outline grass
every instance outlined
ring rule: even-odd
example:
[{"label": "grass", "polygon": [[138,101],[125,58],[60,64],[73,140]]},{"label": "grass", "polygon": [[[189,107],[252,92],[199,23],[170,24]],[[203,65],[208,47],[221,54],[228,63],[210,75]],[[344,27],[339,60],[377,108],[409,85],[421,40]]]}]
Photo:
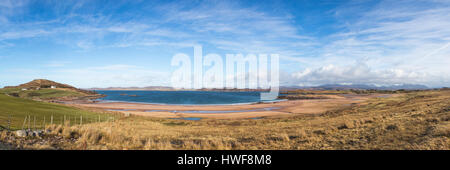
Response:
[{"label": "grass", "polygon": [[0,93],[0,125],[7,128],[7,123],[9,118],[11,121],[11,129],[21,129],[24,123],[24,120],[26,116],[30,115],[31,117],[30,123],[34,125],[34,117],[36,117],[36,126],[42,127],[44,123],[44,117],[46,118],[45,123],[49,125],[52,115],[53,117],[53,123],[57,123],[60,124],[64,122],[64,115],[66,118],[66,123],[71,122],[71,124],[80,123],[80,117],[82,116],[85,124],[86,122],[98,120],[99,115],[102,120],[104,120],[106,116],[110,116],[110,115],[89,111],[67,106],[62,105],[58,104],[48,103],[21,98],[8,96]]},{"label": "grass", "polygon": [[0,89],[0,93],[6,94],[12,96],[31,99],[41,99],[46,100],[59,98],[64,97],[77,97],[86,96],[86,94],[72,90],[52,89],[45,88],[37,90],[22,90],[19,88],[2,88],[4,89]]},{"label": "grass", "polygon": [[221,150],[236,149],[248,149],[252,150],[261,149],[419,149],[423,150],[450,149],[450,90],[435,91],[421,91],[409,93],[395,97],[370,99],[364,103],[317,114],[301,115],[285,118],[277,118],[253,120],[208,120],[194,121],[152,118],[133,116],[120,118],[113,122],[104,122],[72,126],[52,125],[47,128],[53,132],[42,139],[10,139],[5,131],[0,134],[0,139],[19,148],[26,149],[161,149],[217,149]]},{"label": "grass", "polygon": [[[439,149],[450,150],[450,90],[445,91],[425,91],[410,93],[396,97],[386,98],[374,98],[360,105],[343,108],[318,114],[297,116],[286,118],[251,120],[209,120],[193,121],[139,117],[135,116],[124,117],[114,122],[95,123],[72,127],[57,125],[47,127],[53,132],[47,138],[59,136],[66,140],[54,142],[47,140],[30,144],[18,140],[11,142],[25,149],[162,149],[290,149]],[[2,134],[4,140],[6,135]]]}]

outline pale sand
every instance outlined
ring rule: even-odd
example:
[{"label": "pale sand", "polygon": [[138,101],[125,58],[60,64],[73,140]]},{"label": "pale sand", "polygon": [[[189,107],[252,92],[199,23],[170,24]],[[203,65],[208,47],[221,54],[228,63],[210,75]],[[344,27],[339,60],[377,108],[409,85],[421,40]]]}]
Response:
[{"label": "pale sand", "polygon": [[[213,119],[240,119],[266,117],[282,117],[303,114],[315,114],[322,113],[326,111],[342,107],[347,107],[353,104],[360,104],[370,98],[385,96],[387,95],[375,94],[370,95],[352,95],[342,96],[332,95],[330,99],[293,100],[270,103],[249,104],[233,105],[165,105],[153,104],[131,103],[121,102],[101,103],[79,104],[70,104],[79,107],[107,110],[121,110],[116,112],[135,115],[165,118],[171,118],[194,117]],[[221,113],[179,113],[183,111],[241,111],[243,112]],[[264,108],[273,108],[270,110],[264,110]],[[159,111],[147,112],[150,110],[157,110]],[[247,111],[256,109],[258,111]],[[177,113],[171,112],[172,111],[177,111]]]}]

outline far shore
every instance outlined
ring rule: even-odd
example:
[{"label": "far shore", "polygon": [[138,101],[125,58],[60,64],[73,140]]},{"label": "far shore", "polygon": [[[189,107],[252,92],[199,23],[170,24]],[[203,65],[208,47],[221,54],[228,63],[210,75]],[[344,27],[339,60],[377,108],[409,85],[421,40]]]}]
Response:
[{"label": "far shore", "polygon": [[266,89],[173,89],[168,87],[166,88],[85,88],[82,90],[97,91],[202,91],[221,92],[267,92],[270,90]]}]

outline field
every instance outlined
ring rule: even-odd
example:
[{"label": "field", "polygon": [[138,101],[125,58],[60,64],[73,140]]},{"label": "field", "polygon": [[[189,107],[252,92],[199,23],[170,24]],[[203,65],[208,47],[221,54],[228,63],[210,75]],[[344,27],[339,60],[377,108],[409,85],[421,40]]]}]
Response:
[{"label": "field", "polygon": [[20,88],[2,88],[4,89],[0,89],[0,94],[3,94],[18,97],[30,99],[40,100],[44,100],[59,99],[63,97],[66,98],[74,98],[78,97],[87,96],[88,95],[77,91],[75,91],[70,89],[66,89],[60,88],[62,89],[57,89],[45,88],[37,90],[23,90]]},{"label": "field", "polygon": [[[84,123],[88,123],[90,121],[97,120],[100,115],[102,120],[106,119],[105,116],[111,116],[109,115],[80,109],[63,105],[50,103],[15,97],[8,96],[0,93],[0,127],[7,128],[8,124],[8,121],[10,121],[10,128],[14,130],[20,129],[24,127],[26,128],[30,126],[42,127],[46,124],[51,124],[51,117],[53,117],[53,124],[64,124],[64,116],[67,123],[80,123],[80,118],[85,120]],[[29,118],[24,125],[26,116],[30,116],[31,120]]]},{"label": "field", "polygon": [[46,128],[52,132],[39,139],[16,139],[3,130],[0,139],[11,147],[19,149],[434,149],[450,150],[450,90],[430,90],[428,91],[415,91],[394,97],[380,98],[373,98],[359,104],[341,107],[321,113],[313,114],[301,114],[290,117],[259,119],[244,119],[228,120],[206,119],[199,121],[178,120],[135,116],[122,117],[113,121],[70,126],[52,125]]}]

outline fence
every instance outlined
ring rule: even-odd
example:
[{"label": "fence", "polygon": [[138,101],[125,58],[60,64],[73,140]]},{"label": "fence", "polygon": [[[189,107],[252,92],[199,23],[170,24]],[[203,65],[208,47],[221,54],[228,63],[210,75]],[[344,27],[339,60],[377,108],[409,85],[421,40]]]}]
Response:
[{"label": "fence", "polygon": [[[24,116],[18,116],[8,115],[5,121],[0,121],[0,129],[6,129],[11,132],[12,126],[12,122],[15,120],[22,119],[19,117],[23,117],[23,122],[21,122],[21,126],[16,124],[16,129],[29,130],[45,129],[48,125],[58,125],[71,126],[88,124],[92,123],[107,122],[113,122],[116,120],[116,116],[106,115],[52,115],[48,116],[44,115],[37,116],[32,114],[28,114]],[[5,123],[5,125],[1,124]]]}]

